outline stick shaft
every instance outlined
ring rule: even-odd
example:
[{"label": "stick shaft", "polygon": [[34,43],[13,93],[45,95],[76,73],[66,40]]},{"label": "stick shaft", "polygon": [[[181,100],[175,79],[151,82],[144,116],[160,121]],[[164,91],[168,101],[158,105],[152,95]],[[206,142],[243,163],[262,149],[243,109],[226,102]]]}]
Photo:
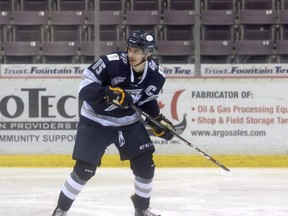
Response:
[{"label": "stick shaft", "polygon": [[133,104],[131,108],[136,111],[142,115],[147,118],[155,124],[161,128],[167,130],[167,129],[175,135],[175,137],[176,137],[181,140],[187,145],[191,147],[196,151],[200,153],[209,160],[226,171],[230,171],[230,170],[218,161],[213,158],[203,151],[197,147],[195,147],[192,143],[188,141],[184,138],[182,137],[174,131],[167,128],[155,119],[145,112],[136,106],[134,105]]}]

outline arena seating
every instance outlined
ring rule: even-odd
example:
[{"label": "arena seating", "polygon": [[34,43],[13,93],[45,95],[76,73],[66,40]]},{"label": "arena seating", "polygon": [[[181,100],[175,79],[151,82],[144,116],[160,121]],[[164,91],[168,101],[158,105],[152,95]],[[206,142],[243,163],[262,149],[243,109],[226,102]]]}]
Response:
[{"label": "arena seating", "polygon": [[161,1],[157,0],[131,0],[130,2],[130,6],[131,10],[148,10],[152,11],[154,10],[158,11],[161,10]]},{"label": "arena seating", "polygon": [[164,40],[193,40],[194,17],[194,15],[193,11],[187,10],[181,11],[181,13],[178,12],[180,11],[172,10],[165,10],[163,13],[163,22],[164,36]]},{"label": "arena seating", "polygon": [[43,42],[42,45],[42,62],[45,63],[74,63],[79,62],[78,59],[79,58],[78,51],[79,44],[75,42],[69,41],[51,41],[49,42]]},{"label": "arena seating", "polygon": [[208,0],[205,2],[205,6],[204,9],[207,10],[235,10],[236,8],[235,0]]},{"label": "arena seating", "polygon": [[234,60],[233,54],[234,32],[234,28],[236,20],[236,10],[234,6],[233,1],[217,1],[208,1],[205,9],[201,13],[202,34],[201,47],[201,61],[204,63],[228,63]]},{"label": "arena seating", "polygon": [[204,63],[232,63],[235,57],[233,51],[233,42],[230,40],[202,40],[201,43],[201,62]]},{"label": "arena seating", "polygon": [[151,10],[128,10],[126,14],[126,24],[125,22],[126,30],[126,35],[130,35],[130,33],[136,30],[140,30],[141,29],[151,33],[158,39],[158,27],[160,24],[161,16],[161,12],[157,10],[149,11]]},{"label": "arena seating", "polygon": [[[85,41],[81,42],[80,46],[81,54],[80,52],[81,59],[81,63],[90,63],[94,61],[95,45],[96,44],[92,41]],[[107,54],[114,51],[118,49],[118,45],[116,41],[100,41],[100,56],[103,55]]]},{"label": "arena seating", "polygon": [[48,23],[48,15],[47,11],[14,11],[13,16],[13,20],[12,29],[13,33],[12,38],[13,36],[13,41],[37,41],[44,42],[42,41],[49,39],[47,38],[46,37],[46,30],[45,26],[46,27]]},{"label": "arena seating", "polygon": [[3,46],[4,58],[4,63],[15,63],[13,64],[20,63],[37,63],[39,62],[40,54],[40,44],[39,42],[21,41],[16,41],[12,42],[4,42]]},{"label": "arena seating", "polygon": [[85,0],[58,0],[57,3],[57,10],[62,11],[74,11],[72,10],[81,11],[85,11],[87,8],[87,4],[86,6],[87,1]]},{"label": "arena seating", "polygon": [[10,28],[11,12],[9,11],[0,11],[0,41],[2,42],[6,42],[6,40],[10,40],[10,38],[6,38],[11,35],[11,34],[8,33],[8,32]]},{"label": "arena seating", "polygon": [[[122,19],[123,21],[124,17],[123,11],[120,10],[116,11],[104,10],[106,11],[100,11],[100,41],[116,41],[123,40],[124,35],[123,34]],[[87,20],[85,28],[86,28],[86,33],[84,30],[84,35],[86,34],[85,38],[89,41],[93,41],[94,39],[94,33],[95,15],[93,11],[89,11],[85,14],[87,15]]]},{"label": "arena seating", "polygon": [[170,0],[166,1],[167,3],[168,10],[194,10],[194,0],[171,0],[169,1]]},{"label": "arena seating", "polygon": [[50,11],[52,5],[50,4],[51,0],[20,0],[22,1],[13,0],[16,2],[15,9],[15,10],[26,11]]},{"label": "arena seating", "polygon": [[276,58],[277,62],[283,63],[287,63],[288,61],[288,0],[283,0],[283,7],[279,10],[278,14],[280,15],[278,16],[279,22],[279,27],[280,25],[279,32],[279,36],[277,41],[276,39],[276,45],[275,49],[277,53],[275,54],[277,55]]},{"label": "arena seating", "polygon": [[51,11],[50,14],[50,24],[49,22],[50,33],[51,37],[50,38],[51,41],[81,41],[82,39],[82,26],[84,25],[85,21],[85,12],[83,11]]},{"label": "arena seating", "polygon": [[277,58],[277,62],[282,63],[288,63],[288,40],[278,40],[276,43]]},{"label": "arena seating", "polygon": [[[125,10],[126,4],[126,0],[100,0],[100,10],[102,11],[106,10],[115,11],[120,11],[124,12]],[[89,3],[91,4],[93,5],[93,3]],[[93,6],[91,7],[93,8]]]},{"label": "arena seating", "polygon": [[173,62],[182,63],[188,63],[193,61],[191,61],[191,57],[193,54],[193,43],[192,41],[188,41],[180,40],[181,41],[175,40],[171,40],[169,41],[165,40],[163,41],[158,41],[159,59],[158,59],[160,63],[169,63]]},{"label": "arena seating", "polygon": [[[94,0],[0,0],[0,63],[15,62],[47,63],[48,62],[87,63],[94,60],[94,27],[95,23]],[[201,12],[200,16],[201,24],[201,63],[267,63],[288,62],[288,0],[200,0]],[[163,63],[194,63],[194,35],[195,15],[194,6],[195,0],[100,0],[100,39],[101,55],[116,49],[125,49],[125,38],[134,30],[143,29],[154,34],[159,44],[156,58]],[[21,53],[18,48],[28,46],[28,50],[36,52],[35,56],[31,58],[26,52]],[[50,48],[55,45],[56,58]],[[64,46],[62,55],[60,46]]]},{"label": "arena seating", "polygon": [[14,10],[13,3],[13,1],[9,0],[1,0],[0,3],[0,11],[10,11]]}]

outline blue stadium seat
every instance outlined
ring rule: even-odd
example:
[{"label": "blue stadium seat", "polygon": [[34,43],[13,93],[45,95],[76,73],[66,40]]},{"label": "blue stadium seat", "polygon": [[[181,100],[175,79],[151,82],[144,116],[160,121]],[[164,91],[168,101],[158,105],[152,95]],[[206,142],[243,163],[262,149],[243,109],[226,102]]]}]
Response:
[{"label": "blue stadium seat", "polygon": [[281,10],[287,10],[288,8],[288,0],[279,0],[281,6],[280,7]]},{"label": "blue stadium seat", "polygon": [[234,59],[233,46],[233,42],[231,41],[210,40],[202,40],[201,43],[201,49],[200,47],[201,53],[201,63],[231,63]]},{"label": "blue stadium seat", "polygon": [[14,11],[14,6],[13,8],[14,4],[12,3],[15,3],[11,0],[1,0],[0,3],[0,11]]},{"label": "blue stadium seat", "polygon": [[235,0],[204,0],[204,5],[205,10],[234,10],[236,6],[236,4]]},{"label": "blue stadium seat", "polygon": [[[48,11],[15,11],[13,17],[13,40],[16,41],[40,41],[40,42],[44,41],[44,33],[46,28],[45,28],[48,23]],[[45,39],[47,39],[46,36]]]},{"label": "blue stadium seat", "polygon": [[[126,6],[125,3],[126,0],[100,0],[100,6],[99,6],[101,11],[107,10],[114,11],[120,11],[124,12]],[[93,0],[92,2],[94,2]]]},{"label": "blue stadium seat", "polygon": [[242,9],[246,9],[259,10],[270,10],[275,9],[276,1],[278,0],[240,0],[241,6],[242,4]]},{"label": "blue stadium seat", "polygon": [[193,40],[193,31],[195,20],[195,15],[193,11],[189,10],[184,10],[180,12],[176,10],[164,10],[163,15],[164,38],[164,40]]},{"label": "blue stadium seat", "polygon": [[39,60],[40,44],[39,42],[31,41],[23,41],[19,42],[4,42],[3,46],[4,56],[4,63],[38,63]]},{"label": "blue stadium seat", "polygon": [[276,46],[277,62],[280,63],[288,63],[288,39],[284,40],[280,40],[282,39],[276,41]]},{"label": "blue stadium seat", "polygon": [[[82,63],[92,63],[96,60],[94,59],[95,53],[95,43],[92,41],[82,41],[80,45],[80,54],[82,59],[81,60]],[[105,55],[118,49],[117,42],[118,41],[100,41],[100,56]]]},{"label": "blue stadium seat", "polygon": [[79,44],[76,42],[60,41],[56,41],[50,42],[52,41],[48,42],[43,42],[42,47],[42,62],[45,63],[74,63],[78,62],[78,54]]},{"label": "blue stadium seat", "polygon": [[[124,17],[124,14],[122,10],[117,11],[103,10],[105,11],[100,11],[100,41],[116,41],[123,40],[124,35],[123,34],[124,29],[123,31],[122,25]],[[86,13],[87,19],[87,40],[89,41],[93,41],[94,39],[94,27],[95,19],[94,12],[90,11]]]},{"label": "blue stadium seat", "polygon": [[19,8],[20,11],[24,10],[25,11],[49,11],[51,10],[51,6],[52,2],[51,0],[18,0]]},{"label": "blue stadium seat", "polygon": [[202,22],[201,22],[203,27],[202,30],[203,40],[233,40],[233,35],[234,33],[233,28],[235,24],[236,16],[235,11],[233,10],[203,10],[201,14]]},{"label": "blue stadium seat", "polygon": [[87,0],[57,0],[57,10],[64,11],[74,11],[72,10],[81,11],[86,11],[88,6],[88,4]]},{"label": "blue stadium seat", "polygon": [[274,45],[273,41],[265,40],[236,40],[235,43],[235,50],[236,62],[239,63],[269,63],[272,61],[273,57],[273,51]]},{"label": "blue stadium seat", "polygon": [[194,6],[195,4],[194,0],[169,0],[168,3],[168,10],[194,10]]},{"label": "blue stadium seat", "polygon": [[[6,41],[11,39],[11,35],[9,30],[11,18],[11,12],[9,11],[0,11],[0,39],[1,43]],[[1,44],[0,43],[0,46],[1,48]]]},{"label": "blue stadium seat", "polygon": [[154,35],[157,40],[158,38],[158,29],[161,22],[161,11],[155,10],[152,11],[148,10],[130,10],[126,12],[126,35],[130,35],[132,31],[140,30],[144,30]]},{"label": "blue stadium seat", "polygon": [[279,24],[280,35],[280,39],[283,39],[288,40],[288,9],[281,9],[279,12],[279,17],[278,15],[279,22],[280,26]]},{"label": "blue stadium seat", "polygon": [[161,11],[161,1],[157,0],[132,0],[130,1],[131,5],[131,7],[130,5],[131,10],[154,10]]},{"label": "blue stadium seat", "polygon": [[85,22],[85,12],[83,11],[51,11],[50,14],[50,27],[51,41],[81,41],[82,39],[82,28]]},{"label": "blue stadium seat", "polygon": [[193,48],[193,42],[191,41],[158,41],[157,45],[158,47],[159,62],[162,63],[190,63],[192,62]]},{"label": "blue stadium seat", "polygon": [[241,10],[240,9],[239,14],[240,37],[240,38],[246,40],[274,40],[275,25],[277,16],[276,15],[276,11],[274,10]]}]

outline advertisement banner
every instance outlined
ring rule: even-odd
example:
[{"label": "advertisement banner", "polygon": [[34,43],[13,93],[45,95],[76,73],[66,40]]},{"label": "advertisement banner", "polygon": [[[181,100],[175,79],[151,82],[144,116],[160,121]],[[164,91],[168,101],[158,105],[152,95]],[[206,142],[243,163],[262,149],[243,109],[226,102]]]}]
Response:
[{"label": "advertisement banner", "polygon": [[271,77],[288,77],[288,65],[286,64],[203,64],[201,67],[201,76],[204,77],[228,77],[232,78],[243,77],[256,77],[260,78]]},{"label": "advertisement banner", "polygon": [[0,67],[1,75],[0,77],[5,78],[51,78],[55,77],[62,78],[76,78],[81,77],[82,72],[90,65],[84,64],[74,64],[76,65],[70,64],[2,64]]},{"label": "advertisement banner", "polygon": [[79,109],[80,103],[78,99],[78,93],[79,79],[0,79],[1,90],[0,103],[0,153],[64,153],[71,152],[75,139],[75,134],[79,116]]},{"label": "advertisement banner", "polygon": [[[82,72],[90,65],[84,64],[27,64],[2,64],[0,67],[0,77],[5,78],[64,78],[74,78],[81,77]],[[188,64],[163,64],[161,66],[166,76],[171,77],[194,77],[194,65]]]},{"label": "advertisement banner", "polygon": [[[160,107],[162,107],[161,112],[176,125],[177,132],[195,146],[214,154],[287,154],[288,150],[288,132],[288,96],[285,92],[288,91],[287,80],[256,80],[250,79],[238,80],[234,79],[216,80],[190,79],[174,80],[168,80],[159,99]],[[170,153],[178,150],[178,146],[171,148],[163,148]],[[159,140],[154,141],[169,144],[167,141]],[[182,153],[186,153],[181,148]]]},{"label": "advertisement banner", "polygon": [[[201,64],[201,77],[209,78],[254,78],[252,77],[261,78],[279,78],[288,77],[288,64]],[[2,64],[0,67],[0,77],[5,78],[75,78],[80,77],[84,69],[90,65],[84,64],[15,64]],[[160,64],[166,76],[170,78],[195,78],[194,64]]]},{"label": "advertisement banner", "polygon": [[[287,83],[286,79],[267,80],[243,79],[245,80],[227,79],[223,80],[217,79],[168,79],[159,98],[159,105],[162,113],[173,122],[179,134],[196,146],[210,154],[287,154],[288,150],[288,106]],[[52,79],[0,79],[1,90],[0,101],[0,154],[30,154],[71,153],[73,148],[81,103],[78,98],[78,87],[80,80],[72,78],[66,79],[50,78]],[[168,141],[150,135],[156,146],[158,154],[197,154],[193,149],[176,139]],[[116,152],[115,148],[111,146],[107,152]],[[150,134],[151,130],[147,128]]]}]

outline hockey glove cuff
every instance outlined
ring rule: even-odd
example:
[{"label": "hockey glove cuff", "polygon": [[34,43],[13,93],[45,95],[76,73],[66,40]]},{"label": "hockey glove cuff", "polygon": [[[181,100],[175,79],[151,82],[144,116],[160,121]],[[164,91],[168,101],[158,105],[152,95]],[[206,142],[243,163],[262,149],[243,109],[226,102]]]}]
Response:
[{"label": "hockey glove cuff", "polygon": [[118,87],[105,86],[106,99],[108,103],[116,105],[121,107],[122,108],[127,109],[131,107],[133,103],[133,99],[131,95],[124,90]]},{"label": "hockey glove cuff", "polygon": [[162,138],[166,140],[171,140],[174,136],[173,131],[175,132],[176,130],[173,125],[172,122],[167,119],[166,119],[164,115],[161,114],[154,119],[156,120],[163,125],[164,128],[162,128],[157,125],[151,121],[152,120],[146,119],[145,121],[152,129],[154,135]]}]

